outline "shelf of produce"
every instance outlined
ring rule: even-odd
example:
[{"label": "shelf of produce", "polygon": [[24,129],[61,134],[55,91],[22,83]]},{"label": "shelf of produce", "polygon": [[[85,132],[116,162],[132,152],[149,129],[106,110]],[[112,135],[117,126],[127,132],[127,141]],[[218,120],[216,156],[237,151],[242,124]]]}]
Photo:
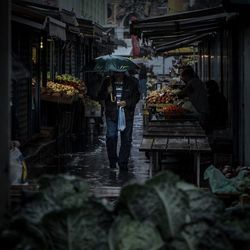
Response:
[{"label": "shelf of produce", "polygon": [[52,102],[60,104],[71,104],[78,99],[78,96],[77,95],[66,97],[67,96],[62,97],[62,96],[44,95],[41,95],[41,100],[49,102]]}]

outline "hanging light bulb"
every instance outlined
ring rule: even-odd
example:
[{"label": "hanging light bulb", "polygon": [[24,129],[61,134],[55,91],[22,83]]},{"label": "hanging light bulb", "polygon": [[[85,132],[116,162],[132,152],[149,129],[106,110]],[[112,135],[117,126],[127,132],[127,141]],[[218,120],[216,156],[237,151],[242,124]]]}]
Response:
[{"label": "hanging light bulb", "polygon": [[40,49],[43,49],[43,37],[41,37],[40,45]]}]

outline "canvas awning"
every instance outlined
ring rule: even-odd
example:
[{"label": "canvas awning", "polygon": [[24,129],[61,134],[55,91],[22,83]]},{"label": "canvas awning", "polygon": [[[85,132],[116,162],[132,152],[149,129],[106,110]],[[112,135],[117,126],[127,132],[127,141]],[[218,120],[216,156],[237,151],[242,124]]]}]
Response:
[{"label": "canvas awning", "polygon": [[12,4],[11,8],[12,6],[11,12],[12,10],[11,20],[18,23],[23,24],[30,27],[40,30],[44,29],[44,22],[45,16],[40,13],[36,13],[38,12],[32,10],[32,9],[25,6],[21,6],[16,4]]},{"label": "canvas awning", "polygon": [[78,26],[79,25],[75,14],[76,13],[72,12],[62,9],[64,10],[61,10],[60,13],[61,21],[69,25],[76,26]]},{"label": "canvas awning", "polygon": [[47,17],[45,21],[45,25],[48,26],[48,30],[50,38],[51,37],[55,37],[59,38],[64,41],[66,40],[66,24],[58,20],[51,17]]},{"label": "canvas awning", "polygon": [[43,30],[44,29],[44,25],[41,23],[35,22],[25,18],[14,15],[12,15],[11,20],[18,23],[23,24],[30,27],[40,30]]},{"label": "canvas awning", "polygon": [[74,12],[68,11],[63,9],[63,10],[60,11],[60,15],[61,21],[65,23],[67,27],[67,30],[71,33],[78,35],[80,35],[80,31],[79,24],[77,20],[76,15]]},{"label": "canvas awning", "polygon": [[190,47],[184,47],[171,50],[168,51],[163,54],[165,56],[169,56],[184,55],[192,55],[197,52],[195,48],[197,47],[192,47],[188,46]]},{"label": "canvas awning", "polygon": [[59,16],[55,10],[52,10],[43,8],[39,8],[32,6],[24,6],[16,4],[12,4],[12,21],[40,30],[44,30],[48,32],[49,36],[54,37],[56,37],[62,40],[66,40],[66,31],[65,33],[66,24],[55,18],[59,18]]},{"label": "canvas awning", "polygon": [[82,37],[92,37],[93,39],[94,27],[93,22],[91,20],[80,18],[77,19],[77,20],[79,24],[80,33],[84,36]]},{"label": "canvas awning", "polygon": [[225,12],[222,7],[217,7],[215,8],[211,8],[193,11],[184,12],[157,17],[133,22],[131,29],[131,33],[139,35],[143,38],[151,40],[153,46],[157,52],[163,52],[167,50],[178,48],[191,44],[205,38],[224,27],[232,17],[236,15],[235,13],[231,13]]}]

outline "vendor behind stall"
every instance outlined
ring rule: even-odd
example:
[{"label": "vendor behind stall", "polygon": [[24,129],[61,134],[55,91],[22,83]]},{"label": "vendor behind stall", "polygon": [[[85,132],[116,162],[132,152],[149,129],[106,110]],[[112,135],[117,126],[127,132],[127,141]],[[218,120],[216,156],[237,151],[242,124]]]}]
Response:
[{"label": "vendor behind stall", "polygon": [[208,94],[204,84],[203,83],[196,74],[191,66],[186,66],[181,73],[181,80],[185,82],[186,85],[184,89],[178,93],[178,98],[182,98],[187,96],[197,111],[200,115],[200,122],[203,128],[205,128],[208,115],[209,111],[208,100]]}]

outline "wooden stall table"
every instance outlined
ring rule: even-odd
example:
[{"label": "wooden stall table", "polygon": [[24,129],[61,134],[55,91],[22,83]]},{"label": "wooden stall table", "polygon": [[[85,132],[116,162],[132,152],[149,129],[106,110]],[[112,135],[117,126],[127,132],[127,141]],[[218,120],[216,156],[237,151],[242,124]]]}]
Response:
[{"label": "wooden stall table", "polygon": [[199,188],[200,184],[200,154],[204,152],[210,152],[211,150],[209,143],[204,131],[201,127],[198,121],[165,120],[163,121],[151,121],[148,125],[143,134],[143,138],[139,149],[140,151],[149,152],[151,160],[151,165],[150,174],[152,174],[152,167],[158,169],[159,167],[160,155],[165,152],[179,153],[180,152],[189,152],[194,155],[196,171],[196,183]]}]

